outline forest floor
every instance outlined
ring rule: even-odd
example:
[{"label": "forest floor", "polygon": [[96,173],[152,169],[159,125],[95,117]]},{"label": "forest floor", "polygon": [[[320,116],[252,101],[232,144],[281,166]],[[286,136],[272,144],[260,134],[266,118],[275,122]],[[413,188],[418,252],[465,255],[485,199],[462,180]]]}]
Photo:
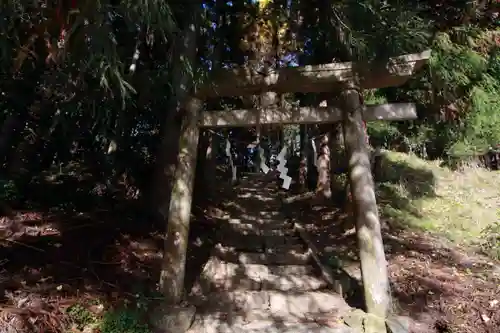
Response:
[{"label": "forest floor", "polygon": [[[141,323],[143,310],[161,297],[155,290],[160,266],[161,250],[163,242],[161,227],[155,225],[130,203],[104,202],[102,198],[89,199],[88,193],[96,193],[96,184],[85,185],[80,176],[69,179],[53,177],[44,184],[37,200],[45,202],[28,208],[14,209],[9,216],[0,217],[0,293],[3,297],[0,304],[0,332],[69,332],[97,332],[96,327],[103,333],[148,333]],[[466,168],[460,171],[451,171],[435,162],[426,162],[404,154],[388,153],[383,161],[383,174],[376,188],[384,227],[384,238],[390,271],[395,310],[436,327],[436,332],[468,332],[483,333],[497,332],[500,327],[500,266],[498,248],[500,216],[500,173],[476,168]],[[356,260],[356,239],[346,215],[334,208],[307,203],[306,207],[294,204],[296,214],[300,217],[327,257],[350,268]],[[220,203],[231,198],[231,190],[222,188],[211,208],[194,207],[187,272],[189,285],[194,282],[209,254],[217,217],[224,214]]]},{"label": "forest floor", "polygon": [[[468,332],[487,333],[500,331],[500,172],[471,167],[466,167],[459,171],[452,171],[437,162],[430,162],[405,154],[386,152],[382,162],[382,173],[377,184],[377,196],[383,228],[384,244],[389,266],[394,303],[394,311],[412,317],[417,321],[425,323],[437,332],[463,333]],[[302,207],[294,205],[296,217],[304,223],[328,261],[341,265],[354,277],[360,278],[356,246],[357,241],[352,222],[344,212],[317,204],[305,203]]]}]

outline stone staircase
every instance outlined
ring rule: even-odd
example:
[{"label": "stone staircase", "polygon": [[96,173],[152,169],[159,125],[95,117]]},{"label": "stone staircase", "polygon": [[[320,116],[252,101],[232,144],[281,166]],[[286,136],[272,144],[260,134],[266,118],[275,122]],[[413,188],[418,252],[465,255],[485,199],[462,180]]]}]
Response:
[{"label": "stone staircase", "polygon": [[340,317],[351,309],[340,295],[328,289],[328,283],[323,279],[311,260],[309,250],[298,234],[294,230],[292,224],[287,222],[282,212],[276,181],[261,176],[243,181],[241,185],[235,188],[235,202],[227,207],[230,215],[224,222],[218,234],[218,242],[197,283],[193,289],[190,301],[197,306],[197,314],[194,324],[188,332],[195,333],[248,333],[252,332],[271,333],[284,332],[295,333],[335,333],[354,332],[339,321]]}]

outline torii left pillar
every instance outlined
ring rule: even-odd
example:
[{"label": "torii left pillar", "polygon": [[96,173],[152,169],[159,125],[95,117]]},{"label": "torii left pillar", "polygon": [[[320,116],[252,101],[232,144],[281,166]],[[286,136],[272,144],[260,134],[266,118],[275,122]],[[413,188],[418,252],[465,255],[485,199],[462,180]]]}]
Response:
[{"label": "torii left pillar", "polygon": [[175,305],[180,303],[183,299],[186,259],[194,183],[196,171],[197,149],[200,131],[198,125],[198,120],[203,106],[203,102],[196,98],[192,97],[186,102],[185,111],[179,142],[179,151],[177,168],[174,175],[172,192],[168,217],[167,233],[164,245],[164,255],[160,280],[160,287],[166,302]]}]

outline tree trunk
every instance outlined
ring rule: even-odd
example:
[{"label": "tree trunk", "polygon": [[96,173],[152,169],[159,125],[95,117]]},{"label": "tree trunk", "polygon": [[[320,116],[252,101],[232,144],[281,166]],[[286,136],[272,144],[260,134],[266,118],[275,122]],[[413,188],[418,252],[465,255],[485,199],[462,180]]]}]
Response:
[{"label": "tree trunk", "polygon": [[48,117],[43,117],[43,112],[46,106],[39,101],[36,101],[30,108],[30,118],[27,123],[27,124],[31,130],[31,135],[24,135],[18,143],[14,152],[9,158],[7,171],[10,176],[20,179],[31,172],[31,165],[30,161],[32,156],[37,153],[37,148],[41,148],[43,143],[43,136],[47,130]]},{"label": "tree trunk", "polygon": [[152,207],[156,217],[165,219],[168,215],[168,210],[172,185],[172,180],[175,170],[176,160],[179,138],[179,117],[181,104],[185,102],[191,87],[192,74],[187,67],[188,62],[194,69],[196,61],[197,41],[197,20],[198,12],[195,11],[192,15],[192,21],[186,25],[184,32],[177,41],[179,45],[175,60],[175,64],[172,65],[173,72],[172,77],[172,86],[175,87],[172,96],[171,103],[168,108],[168,114],[163,125],[164,127],[162,131],[163,135],[152,186],[153,187],[151,201]]},{"label": "tree trunk", "polygon": [[343,147],[342,130],[341,125],[337,123],[333,124],[329,134],[330,140],[331,169],[330,172],[331,189],[336,193],[339,193],[343,191],[343,184],[341,175],[347,171],[345,155]]},{"label": "tree trunk", "polygon": [[207,191],[207,179],[209,179],[207,171],[207,152],[209,151],[210,143],[210,135],[211,133],[207,130],[200,130],[199,139],[197,147],[197,158],[195,179],[196,179],[193,189],[194,196],[193,197],[193,201],[199,203],[205,202],[209,197]]},{"label": "tree trunk", "polygon": [[[10,155],[13,153],[15,159],[20,154],[16,151],[13,152],[15,146],[19,145],[19,141],[24,139],[22,137],[26,123],[29,117],[29,110],[36,100],[37,96],[38,83],[45,67],[43,62],[36,64],[33,70],[29,70],[23,74],[21,79],[12,81],[6,87],[9,91],[6,92],[6,96],[9,96],[8,103],[13,109],[12,114],[8,116],[2,126],[0,134],[0,168],[5,162],[7,169],[11,163]],[[39,58],[44,58],[39,53]],[[42,48],[46,49],[44,43]],[[36,46],[40,46],[36,42]]]},{"label": "tree trunk", "polygon": [[256,137],[255,141],[256,143],[253,158],[254,156],[254,164],[253,171],[257,174],[260,170],[261,157],[260,150],[261,130],[260,126],[257,126],[256,129]]},{"label": "tree trunk", "polygon": [[204,152],[205,159],[204,172],[204,191],[206,197],[207,195],[210,199],[214,198],[215,192],[216,182],[217,160],[216,162],[218,143],[218,139],[217,135],[207,132],[207,137],[208,143],[207,148]]},{"label": "tree trunk", "polygon": [[307,178],[308,170],[308,153],[309,143],[307,129],[307,125],[300,125],[300,156],[299,179],[299,187],[301,192],[307,192],[308,182]]},{"label": "tree trunk", "polygon": [[367,312],[383,318],[387,315],[390,304],[389,285],[387,266],[381,233],[381,228],[376,201],[373,181],[370,168],[370,161],[361,111],[361,97],[358,90],[351,86],[342,93],[344,114],[343,125],[345,143],[349,165],[349,178],[353,200],[353,208],[360,253],[361,268]]},{"label": "tree trunk", "polygon": [[22,116],[17,114],[10,114],[7,118],[2,125],[0,131],[0,167],[5,161],[8,154],[13,144],[14,138],[16,134],[21,131],[24,123],[24,120]]},{"label": "tree trunk", "polygon": [[330,165],[330,160],[329,137],[326,133],[321,139],[320,147],[317,162],[318,177],[317,186],[317,192],[327,199],[330,199],[332,194],[331,192],[330,173],[331,166]]},{"label": "tree trunk", "polygon": [[185,272],[186,256],[188,241],[193,189],[196,170],[197,149],[199,138],[198,118],[202,107],[202,102],[195,98],[190,98],[186,106],[186,111],[179,142],[179,151],[177,167],[174,175],[170,206],[168,217],[167,235],[165,240],[163,264],[160,279],[160,286],[162,291],[165,296],[167,303],[174,304],[179,304],[183,298]]},{"label": "tree trunk", "polygon": [[[307,172],[308,170],[307,177],[308,187],[310,191],[315,191],[317,187],[318,174],[317,161],[318,155],[318,151],[316,143],[314,139],[308,140],[308,145],[310,148],[308,151],[308,165]],[[307,131],[308,137],[315,136],[315,130],[316,126],[312,127],[307,126]]]},{"label": "tree trunk", "polygon": [[238,171],[237,169],[238,167],[233,157],[234,156],[233,151],[239,152],[238,151],[237,144],[234,148],[233,146],[229,138],[229,136],[226,140],[225,145],[225,151],[230,168],[231,174],[231,183],[235,185],[238,181],[237,176],[238,178]]}]

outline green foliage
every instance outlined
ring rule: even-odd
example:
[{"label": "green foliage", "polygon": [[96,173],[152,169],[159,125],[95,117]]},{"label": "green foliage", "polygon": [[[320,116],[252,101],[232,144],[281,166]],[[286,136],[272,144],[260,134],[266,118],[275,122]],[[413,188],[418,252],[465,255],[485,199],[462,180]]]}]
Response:
[{"label": "green foliage", "polygon": [[[500,105],[497,100],[500,93],[500,76],[496,77],[485,74],[482,78],[471,90],[469,100],[470,109],[465,118],[463,137],[451,147],[450,152],[454,155],[464,154],[466,155],[474,152],[484,154],[488,148],[500,143]],[[495,66],[500,62],[500,58],[493,62]]]},{"label": "green foliage", "polygon": [[500,91],[500,62],[498,54],[498,48],[495,44],[496,32],[480,30],[472,26],[463,27],[459,26],[437,34],[432,44],[432,56],[429,63],[429,69],[424,71],[409,83],[401,87],[384,89],[379,92],[385,94],[390,101],[404,101],[415,102],[418,108],[420,119],[415,121],[389,124],[371,123],[368,128],[372,143],[386,147],[398,147],[419,154],[423,157],[441,157],[452,156],[456,159],[461,159],[467,156],[485,153],[488,147],[500,143],[500,108],[497,102]]},{"label": "green foliage", "polygon": [[464,45],[453,42],[452,37],[447,33],[442,33],[437,35],[433,47],[433,54],[430,61],[433,83],[433,87],[440,96],[446,101],[453,101],[458,98],[462,97],[460,93],[480,78],[487,68],[487,59],[482,55],[471,49],[470,45]]},{"label": "green foliage", "polygon": [[147,325],[143,323],[142,316],[142,312],[136,309],[123,308],[108,312],[104,315],[101,323],[99,328],[100,328],[101,333],[149,333],[151,332]]},{"label": "green foliage", "polygon": [[460,121],[447,126],[454,131],[454,135],[449,135],[448,153],[455,156],[469,155],[484,152],[490,146],[500,142],[500,108],[497,102],[500,91],[500,70],[499,59],[495,52],[496,46],[491,46],[486,52],[474,46],[491,37],[487,34],[482,34],[475,29],[460,28],[447,34],[442,33],[438,35],[434,44],[434,54],[431,60],[431,69],[433,77],[433,88],[438,99],[431,102],[445,104],[452,102],[460,107]]},{"label": "green foliage", "polygon": [[84,303],[77,303],[68,308],[66,312],[73,327],[82,330],[88,327],[93,327],[99,330],[100,333],[150,333],[148,326],[144,321],[151,300],[142,293],[136,295],[135,303],[136,305],[132,307],[123,307],[109,310],[101,314],[97,315],[89,310],[89,306],[102,306],[99,300],[91,300]]},{"label": "green foliage", "polygon": [[374,146],[386,148],[391,148],[389,144],[396,142],[399,137],[400,139],[401,135],[397,126],[390,123],[383,121],[375,121],[367,124],[367,131],[370,139],[370,143]]},{"label": "green foliage", "polygon": [[20,196],[19,192],[15,183],[11,180],[0,179],[0,200],[3,201],[13,201],[19,198]]},{"label": "green foliage", "polygon": [[96,323],[97,317],[87,309],[87,308],[80,304],[75,304],[67,309],[68,316],[74,325],[80,330],[84,329],[87,326]]},{"label": "green foliage", "polygon": [[375,89],[372,89],[364,91],[364,100],[365,104],[369,105],[373,105],[387,103],[387,97],[382,94],[379,90]]},{"label": "green foliage", "polygon": [[428,47],[431,36],[429,20],[419,16],[417,12],[409,10],[407,5],[397,2],[348,1],[343,3],[345,7],[341,9],[345,16],[345,21],[349,23],[348,35],[350,40],[350,44],[352,48],[353,60],[366,61],[368,62],[380,60],[385,61],[388,57],[411,52],[418,52]]},{"label": "green foliage", "polygon": [[489,256],[497,260],[500,260],[500,223],[496,223],[491,225],[490,225],[483,230],[480,245],[483,252]]}]

